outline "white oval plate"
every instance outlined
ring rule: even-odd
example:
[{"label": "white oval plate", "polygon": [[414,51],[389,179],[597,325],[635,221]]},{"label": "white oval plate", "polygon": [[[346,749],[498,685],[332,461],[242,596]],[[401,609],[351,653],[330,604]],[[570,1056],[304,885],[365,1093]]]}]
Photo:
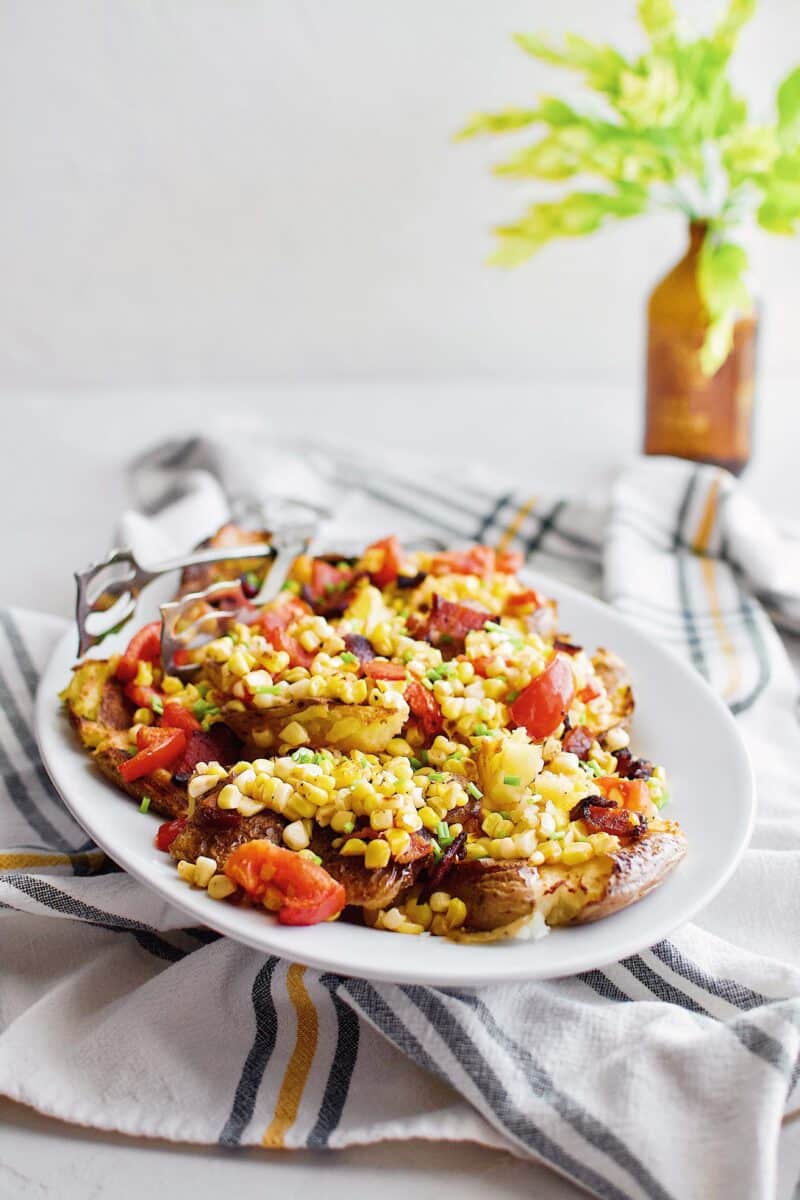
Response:
[{"label": "white oval plate", "polygon": [[[56,696],[69,680],[77,640],[73,628],[61,639],[40,683],[36,707],[36,734],[47,771],[77,821],[113,860],[192,919],[257,950],[346,975],[398,982],[450,986],[468,986],[509,981],[553,978],[600,967],[650,946],[696,914],[727,881],[748,843],[755,814],[754,780],[748,756],[730,712],[690,665],[655,643],[609,607],[555,580],[531,575],[531,583],[560,602],[560,626],[588,648],[605,645],[621,655],[631,669],[636,703],[632,745],[639,753],[666,766],[673,796],[666,813],[681,822],[689,843],[688,855],[664,884],[640,902],[596,924],[555,930],[541,940],[503,942],[489,945],[459,945],[437,937],[391,935],[340,922],[303,928],[282,926],[261,910],[240,908],[211,900],[204,892],[188,888],[178,877],[172,859],[154,848],[153,840],[160,818],[141,814],[133,803],[96,772],[77,742]],[[104,643],[105,654],[122,648],[128,637],[120,634]],[[144,597],[141,621],[157,616],[156,605],[150,613]]]}]

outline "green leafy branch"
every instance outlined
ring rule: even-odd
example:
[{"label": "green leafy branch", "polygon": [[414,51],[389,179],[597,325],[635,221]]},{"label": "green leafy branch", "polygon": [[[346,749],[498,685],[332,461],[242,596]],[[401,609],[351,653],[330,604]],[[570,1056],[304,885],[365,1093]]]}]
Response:
[{"label": "green leafy branch", "polygon": [[555,96],[543,96],[535,106],[475,114],[456,137],[460,139],[537,129],[536,139],[493,167],[497,176],[555,184],[573,181],[574,186],[557,198],[536,201],[517,221],[496,228],[497,247],[490,261],[500,266],[519,266],[553,239],[591,235],[609,221],[632,218],[655,208],[672,207],[709,226],[699,264],[699,286],[708,314],[708,330],[702,353],[702,368],[711,375],[730,352],[736,315],[751,305],[746,282],[747,256],[731,237],[733,229],[749,211],[768,233],[796,234],[800,220],[800,67],[793,71],[777,89],[777,119],[770,125],[750,122],[747,103],[734,89],[727,70],[740,33],[755,12],[756,0],[730,0],[711,34],[693,39],[682,38],[673,0],[639,0],[638,15],[649,45],[635,58],[569,33],[560,47],[539,36],[516,34],[515,42],[536,60],[574,72],[600,100],[599,111],[587,112]]}]

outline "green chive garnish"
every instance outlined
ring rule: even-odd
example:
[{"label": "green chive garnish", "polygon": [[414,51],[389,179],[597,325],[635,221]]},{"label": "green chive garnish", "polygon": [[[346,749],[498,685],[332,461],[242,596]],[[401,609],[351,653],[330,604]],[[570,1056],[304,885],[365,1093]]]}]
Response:
[{"label": "green chive garnish", "polygon": [[345,651],[340,654],[341,662],[350,664],[355,663],[359,661],[356,655],[349,651]]},{"label": "green chive garnish", "polygon": [[279,685],[272,684],[274,685],[263,685],[256,688],[254,694],[268,694],[277,695],[281,694],[282,690]]},{"label": "green chive garnish", "polygon": [[444,774],[439,772],[434,771],[430,773],[428,777],[431,781],[436,782],[444,782]]},{"label": "green chive garnish", "polygon": [[415,771],[422,767],[423,764],[420,758],[413,757],[409,759],[410,764]]},{"label": "green chive garnish", "polygon": [[281,590],[289,591],[295,594],[299,594],[301,590],[300,584],[294,580],[287,580],[282,584]]},{"label": "green chive garnish", "polygon": [[145,794],[142,799],[141,803],[139,807],[139,811],[144,814],[148,813],[151,803],[151,798]]},{"label": "green chive garnish", "polygon": [[441,847],[435,839],[432,839],[431,846],[434,856],[434,860],[437,864],[441,861],[443,854]]},{"label": "green chive garnish", "polygon": [[483,794],[474,782],[469,782],[466,786],[466,790],[474,799],[482,799]]},{"label": "green chive garnish", "polygon": [[512,787],[516,787],[520,786],[521,780],[519,776],[513,776],[509,775],[504,777],[503,781],[505,785]]},{"label": "green chive garnish", "polygon": [[164,710],[163,702],[160,696],[154,695],[151,701],[151,709],[158,715],[162,715]]},{"label": "green chive garnish", "polygon": [[314,753],[310,748],[302,747],[293,752],[290,757],[297,763],[300,764],[310,763],[314,761]]},{"label": "green chive garnish", "polygon": [[520,693],[517,689],[508,693],[506,697],[506,703],[512,703],[519,697]]}]

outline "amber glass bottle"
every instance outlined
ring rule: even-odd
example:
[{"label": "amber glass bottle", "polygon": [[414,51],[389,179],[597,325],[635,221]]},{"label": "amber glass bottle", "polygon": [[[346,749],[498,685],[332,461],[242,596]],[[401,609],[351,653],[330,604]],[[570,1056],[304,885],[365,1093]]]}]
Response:
[{"label": "amber glass bottle", "polygon": [[721,465],[738,474],[745,468],[751,453],[752,415],[758,312],[743,315],[736,323],[733,347],[727,359],[713,377],[704,376],[700,366],[700,353],[707,326],[707,316],[697,282],[698,258],[708,229],[702,221],[690,224],[690,240],[685,256],[652,292],[648,307],[647,395],[645,453],[665,454]]}]

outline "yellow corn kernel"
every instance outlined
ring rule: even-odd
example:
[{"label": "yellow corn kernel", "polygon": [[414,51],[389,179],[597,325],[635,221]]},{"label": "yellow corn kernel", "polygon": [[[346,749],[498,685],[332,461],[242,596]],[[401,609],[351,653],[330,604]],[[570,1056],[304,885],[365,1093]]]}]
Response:
[{"label": "yellow corn kernel", "polygon": [[397,737],[392,739],[387,743],[386,752],[393,755],[406,758],[413,757],[413,750],[409,743],[403,738]]},{"label": "yellow corn kernel", "polygon": [[585,862],[593,856],[594,852],[593,847],[587,842],[576,842],[563,848],[561,856],[561,860],[565,866],[571,866]]},{"label": "yellow corn kernel", "polygon": [[592,847],[595,854],[612,854],[619,850],[620,843],[618,837],[602,832],[589,835],[588,842]]},{"label": "yellow corn kernel", "polygon": [[428,929],[431,923],[433,913],[428,903],[420,903],[415,900],[411,900],[406,903],[405,909],[407,917],[413,922],[422,926],[424,930]]},{"label": "yellow corn kernel", "polygon": [[560,860],[562,855],[562,849],[559,841],[546,841],[540,845],[539,851],[542,855],[545,862],[555,862]]},{"label": "yellow corn kernel", "polygon": [[449,929],[456,929],[461,927],[465,922],[467,915],[467,909],[465,903],[460,898],[454,897],[449,902],[446,913],[446,920]]},{"label": "yellow corn kernel", "polygon": [[254,800],[252,800],[244,796],[240,796],[237,807],[240,814],[245,817],[251,817],[264,810],[265,805]]},{"label": "yellow corn kernel", "polygon": [[[364,860],[365,867],[369,869],[379,869],[387,867],[390,861],[391,853],[388,843],[382,839],[374,839],[367,844]],[[350,839],[359,841],[362,839]]]},{"label": "yellow corn kernel", "polygon": [[225,810],[237,809],[240,802],[243,798],[238,788],[233,784],[229,783],[222,788],[217,798],[217,803],[219,808]]},{"label": "yellow corn kernel", "polygon": [[475,675],[474,666],[469,660],[458,661],[456,671],[456,675],[460,682],[465,685],[471,683]]},{"label": "yellow corn kernel", "polygon": [[400,828],[411,832],[415,832],[422,828],[423,823],[419,815],[416,810],[410,809],[408,810],[403,810],[399,815],[397,822]]},{"label": "yellow corn kernel", "polygon": [[398,929],[400,925],[404,923],[405,919],[401,911],[395,907],[384,911],[380,915],[380,922],[383,928],[394,931]]},{"label": "yellow corn kernel", "polygon": [[448,928],[446,918],[443,914],[437,914],[433,916],[430,928],[430,932],[435,935],[442,936],[448,934]]},{"label": "yellow corn kernel", "polygon": [[215,900],[222,900],[233,894],[236,890],[236,884],[224,874],[214,874],[208,883],[207,890],[210,897]]},{"label": "yellow corn kernel", "polygon": [[153,683],[153,670],[151,662],[139,660],[134,681],[135,685],[142,687],[150,687]]},{"label": "yellow corn kernel", "polygon": [[206,888],[210,880],[216,872],[217,868],[217,863],[213,858],[201,855],[197,859],[195,864],[194,881],[194,885],[199,888]]},{"label": "yellow corn kernel", "polygon": [[133,717],[134,724],[139,724],[148,726],[153,724],[154,718],[154,713],[148,708],[137,708]]},{"label": "yellow corn kernel", "polygon": [[424,827],[431,831],[435,830],[440,820],[439,816],[428,804],[418,810],[418,815]]},{"label": "yellow corn kernel", "polygon": [[367,850],[367,844],[362,838],[347,838],[339,853],[344,856],[364,856]]},{"label": "yellow corn kernel", "polygon": [[430,896],[428,902],[432,912],[438,914],[447,912],[451,899],[448,893],[441,891],[437,891]]},{"label": "yellow corn kernel", "polygon": [[330,825],[334,832],[346,834],[352,832],[354,825],[353,814],[345,809],[344,811],[337,811],[331,818]]},{"label": "yellow corn kernel", "polygon": [[471,861],[484,858],[488,856],[488,852],[484,846],[478,842],[469,843],[469,841],[466,846],[466,857],[468,861]]},{"label": "yellow corn kernel", "polygon": [[291,721],[281,732],[281,740],[286,744],[293,747],[298,747],[309,742],[309,735],[305,728],[297,721]]},{"label": "yellow corn kernel", "polygon": [[370,815],[370,824],[373,829],[377,831],[384,831],[391,828],[393,824],[393,813],[391,809],[387,808],[380,808],[374,810]]},{"label": "yellow corn kernel", "polygon": [[386,833],[385,837],[391,849],[392,856],[396,858],[402,855],[409,847],[411,843],[410,834],[404,830],[400,829],[389,829]]},{"label": "yellow corn kernel", "polygon": [[227,662],[227,666],[231,673],[240,678],[244,677],[254,667],[255,661],[249,653],[241,649],[237,649],[231,655]]},{"label": "yellow corn kernel", "polygon": [[408,921],[403,921],[395,927],[393,931],[401,934],[418,935],[425,932],[424,927],[420,924]]},{"label": "yellow corn kernel", "polygon": [[189,885],[193,885],[195,880],[195,865],[182,859],[177,865],[177,872],[180,878]]},{"label": "yellow corn kernel", "polygon": [[295,820],[285,827],[282,835],[284,844],[290,849],[295,851],[299,851],[307,848],[310,840],[305,826],[302,820]]},{"label": "yellow corn kernel", "polygon": [[181,680],[174,676],[164,675],[161,685],[161,690],[168,695],[174,695],[182,691],[184,686]]}]

